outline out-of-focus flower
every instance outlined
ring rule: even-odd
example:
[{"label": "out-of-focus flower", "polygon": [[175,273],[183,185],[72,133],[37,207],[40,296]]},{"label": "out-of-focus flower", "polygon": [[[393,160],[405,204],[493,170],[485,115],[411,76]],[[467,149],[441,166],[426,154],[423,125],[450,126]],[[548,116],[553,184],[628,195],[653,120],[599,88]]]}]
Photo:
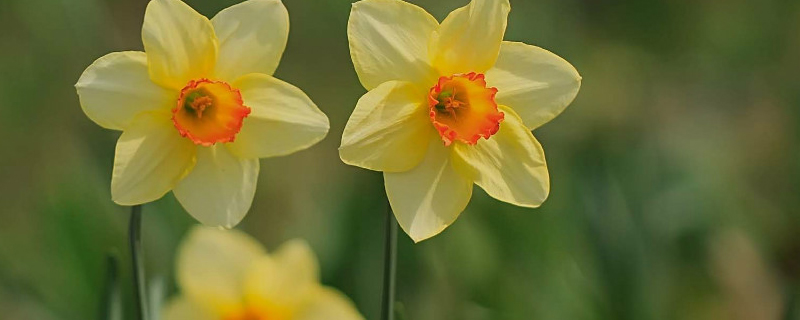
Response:
[{"label": "out-of-focus flower", "polygon": [[157,200],[171,190],[186,210],[203,224],[230,227],[240,222],[249,209],[255,192],[260,158],[285,155],[307,148],[324,138],[329,128],[328,119],[300,89],[271,76],[277,67],[287,41],[289,24],[287,11],[279,0],[251,0],[227,8],[210,20],[179,0],[153,0],[147,5],[142,33],[145,52],[115,52],[100,58],[87,68],[76,85],[83,110],[90,119],[105,128],[124,131],[117,144],[111,186],[112,199],[120,205],[135,205]]},{"label": "out-of-focus flower", "polygon": [[293,240],[284,244],[272,254],[268,254],[259,243],[245,233],[235,230],[226,231],[207,227],[195,227],[179,248],[176,268],[178,285],[182,292],[180,296],[172,299],[162,311],[162,320],[358,320],[363,319],[349,299],[335,289],[320,285],[318,265],[315,256],[307,244],[301,240]]},{"label": "out-of-focus flower", "polygon": [[352,5],[348,28],[351,56],[361,82],[368,91],[358,102],[345,128],[339,154],[345,163],[384,173],[387,195],[400,225],[413,240],[420,241],[435,235],[452,223],[468,204],[474,183],[498,200],[525,207],[539,207],[549,194],[549,178],[542,147],[530,132],[556,117],[576,97],[582,77],[567,61],[544,49],[521,43],[503,41],[510,5],[508,0],[474,0],[469,4],[450,13],[441,24],[423,9],[399,0],[365,0]]}]

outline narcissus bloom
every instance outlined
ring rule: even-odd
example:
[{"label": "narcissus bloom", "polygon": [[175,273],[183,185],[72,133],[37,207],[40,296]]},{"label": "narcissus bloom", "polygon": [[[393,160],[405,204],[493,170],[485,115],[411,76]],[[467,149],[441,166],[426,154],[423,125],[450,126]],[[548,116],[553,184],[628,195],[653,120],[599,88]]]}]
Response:
[{"label": "narcissus bloom", "polygon": [[542,147],[530,132],[556,117],[576,97],[582,77],[567,61],[544,49],[521,43],[503,41],[510,5],[508,0],[474,0],[469,4],[450,13],[441,24],[422,8],[399,0],[365,0],[352,5],[348,28],[351,56],[361,83],[369,91],[359,100],[343,134],[339,155],[345,163],[384,173],[385,186],[389,200],[400,225],[413,240],[420,241],[435,235],[451,224],[465,208],[470,200],[474,183],[498,200],[525,207],[539,207],[549,194],[549,178]]},{"label": "narcissus bloom", "polygon": [[259,243],[243,232],[232,230],[227,231],[206,227],[195,227],[179,248],[176,265],[176,276],[181,295],[172,299],[162,311],[162,320],[359,320],[363,319],[349,299],[336,290],[319,284],[319,267],[312,251],[303,240],[288,241],[272,254],[268,254]]},{"label": "narcissus bloom", "polygon": [[135,205],[157,200],[171,190],[186,210],[198,220],[208,225],[231,227],[237,224],[249,210],[255,192],[260,158],[285,155],[307,148],[324,138],[329,128],[328,119],[300,89],[271,76],[277,67],[287,41],[289,24],[287,11],[279,0],[251,0],[227,8],[210,20],[179,0],[153,0],[147,5],[142,32],[145,52],[115,52],[100,58],[87,68],[76,85],[83,110],[90,119],[105,128],[124,131],[117,143],[111,186],[112,199],[120,205]]}]

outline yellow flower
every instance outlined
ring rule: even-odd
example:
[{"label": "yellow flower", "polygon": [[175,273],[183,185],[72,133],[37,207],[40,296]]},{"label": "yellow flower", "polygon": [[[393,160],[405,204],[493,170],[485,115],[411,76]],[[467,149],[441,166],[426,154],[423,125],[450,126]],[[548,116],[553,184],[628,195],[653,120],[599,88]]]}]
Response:
[{"label": "yellow flower", "polygon": [[261,245],[245,233],[235,230],[226,231],[208,227],[195,227],[179,247],[176,266],[177,280],[182,295],[172,299],[162,311],[162,319],[167,320],[359,320],[363,319],[349,299],[337,290],[319,285],[319,269],[315,256],[307,244],[301,240],[293,240],[284,244],[272,254],[267,254]]},{"label": "yellow flower", "polygon": [[287,41],[289,25],[287,10],[279,0],[250,0],[228,8],[209,20],[179,0],[153,0],[147,5],[142,32],[145,52],[115,52],[100,58],[87,68],[76,85],[83,110],[88,117],[102,127],[124,131],[117,143],[111,186],[112,199],[120,205],[135,205],[157,200],[171,190],[185,209],[204,224],[229,228],[239,223],[249,209],[255,192],[260,158],[285,155],[307,148],[324,138],[329,128],[328,119],[300,89],[271,76],[277,67]]},{"label": "yellow flower", "polygon": [[549,178],[542,147],[530,132],[556,117],[577,95],[581,79],[577,71],[565,60],[546,50],[521,43],[503,41],[510,5],[508,0],[474,0],[469,4],[450,13],[441,24],[423,9],[400,0],[364,0],[353,5],[348,27],[351,56],[361,82],[368,91],[358,102],[345,128],[339,154],[345,163],[384,173],[385,186],[389,200],[400,225],[414,241],[420,241],[436,235],[453,222],[469,203],[474,183],[498,200],[525,207],[539,207],[549,194]]}]

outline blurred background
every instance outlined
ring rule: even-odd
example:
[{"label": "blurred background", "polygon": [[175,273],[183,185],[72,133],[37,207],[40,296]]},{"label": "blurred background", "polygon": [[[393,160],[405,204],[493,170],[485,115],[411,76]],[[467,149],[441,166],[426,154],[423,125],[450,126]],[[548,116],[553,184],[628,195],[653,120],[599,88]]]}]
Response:
[{"label": "blurred background", "polygon": [[[398,297],[403,320],[559,319],[800,319],[800,109],[800,2],[789,0],[649,0],[513,0],[506,39],[542,46],[569,60],[584,77],[582,89],[574,103],[558,118],[534,132],[545,148],[553,185],[549,200],[539,209],[523,209],[495,201],[477,187],[470,206],[452,226],[436,237],[416,245],[402,232],[399,239]],[[73,85],[90,62],[112,51],[142,50],[140,31],[147,0],[1,0],[0,5],[0,186],[0,319],[96,319],[105,293],[108,255],[119,259],[124,314],[133,314],[126,232],[129,209],[112,203],[109,190],[114,148],[119,133],[98,127],[82,113]],[[331,132],[321,144],[290,156],[262,160],[260,182],[251,211],[239,227],[272,249],[292,237],[307,238],[320,258],[323,282],[346,292],[369,320],[379,318],[386,200],[380,174],[342,164],[337,153],[341,132],[358,98],[363,94],[349,57],[345,28],[352,0],[284,0],[292,21],[289,43],[276,76],[303,89],[331,119]],[[144,208],[145,267],[155,300],[175,294],[173,267],[176,246],[194,221],[170,194]],[[411,0],[441,19],[468,0]],[[239,0],[186,0],[209,18]]]}]

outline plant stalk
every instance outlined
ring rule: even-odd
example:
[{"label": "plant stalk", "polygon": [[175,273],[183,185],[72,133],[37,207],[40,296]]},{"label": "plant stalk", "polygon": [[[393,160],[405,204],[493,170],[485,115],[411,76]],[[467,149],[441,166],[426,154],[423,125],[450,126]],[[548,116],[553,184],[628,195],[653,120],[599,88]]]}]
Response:
[{"label": "plant stalk", "polygon": [[108,320],[113,319],[115,309],[114,307],[118,302],[119,294],[118,271],[118,262],[116,256],[112,254],[108,254],[106,260],[106,277],[103,292],[104,294],[101,298],[99,309],[99,315],[98,319],[104,319]]},{"label": "plant stalk", "polygon": [[383,288],[382,311],[381,319],[386,320],[394,320],[395,285],[396,279],[397,247],[397,240],[398,226],[390,205],[387,203],[386,231],[385,234],[385,252]]},{"label": "plant stalk", "polygon": [[131,213],[129,227],[129,240],[131,255],[134,292],[134,298],[136,319],[143,320],[147,319],[146,298],[146,290],[144,272],[144,268],[142,258],[141,231],[141,205],[136,205],[131,208]]}]

